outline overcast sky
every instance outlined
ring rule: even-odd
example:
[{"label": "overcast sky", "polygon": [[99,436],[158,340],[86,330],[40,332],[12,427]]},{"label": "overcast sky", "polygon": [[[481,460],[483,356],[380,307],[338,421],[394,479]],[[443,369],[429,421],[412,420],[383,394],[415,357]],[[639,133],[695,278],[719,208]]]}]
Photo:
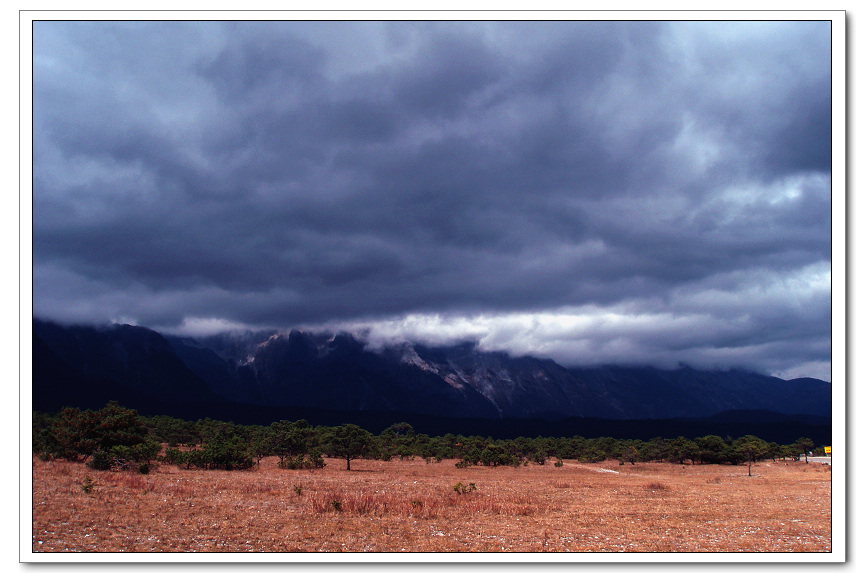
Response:
[{"label": "overcast sky", "polygon": [[609,363],[751,368],[788,378],[807,375],[830,380],[831,117],[830,22],[562,22],[318,23],[34,22],[33,30],[33,315],[65,322],[131,322],[169,332],[192,334],[238,328],[331,328],[364,332],[371,342],[477,340],[482,347],[550,357],[568,366]]}]

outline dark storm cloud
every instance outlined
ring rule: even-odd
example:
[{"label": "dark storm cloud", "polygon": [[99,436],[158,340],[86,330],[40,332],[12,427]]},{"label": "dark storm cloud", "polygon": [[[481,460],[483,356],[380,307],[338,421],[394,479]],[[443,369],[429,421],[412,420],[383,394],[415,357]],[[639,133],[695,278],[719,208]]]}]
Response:
[{"label": "dark storm cloud", "polygon": [[364,328],[373,339],[473,337],[489,347],[549,355],[571,362],[640,361],[754,366],[773,371],[828,367],[831,129],[829,23],[552,22],[426,23],[389,22],[117,23],[36,22],[34,26],[34,309],[37,315],[70,320],[125,319],[165,329],[316,325]]}]

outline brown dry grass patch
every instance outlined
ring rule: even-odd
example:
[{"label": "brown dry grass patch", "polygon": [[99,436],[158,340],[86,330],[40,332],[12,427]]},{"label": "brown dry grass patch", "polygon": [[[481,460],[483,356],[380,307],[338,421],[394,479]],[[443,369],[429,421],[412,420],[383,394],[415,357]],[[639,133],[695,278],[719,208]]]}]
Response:
[{"label": "brown dry grass patch", "polygon": [[[581,552],[827,552],[831,550],[831,473],[822,467],[791,462],[762,463],[751,468],[755,475],[749,479],[746,466],[685,466],[661,463],[620,466],[614,462],[587,465],[567,460],[563,466],[485,467],[455,468],[453,460],[428,464],[421,460],[355,460],[349,473],[339,460],[328,460],[324,470],[289,471],[276,468],[276,459],[264,459],[259,469],[239,472],[187,470],[163,464],[146,475],[118,472],[96,472],[83,465],[60,461],[42,462],[33,458],[33,552]],[[478,490],[462,494],[453,491],[456,483],[475,483]],[[80,488],[88,476],[94,484],[89,494]]]}]

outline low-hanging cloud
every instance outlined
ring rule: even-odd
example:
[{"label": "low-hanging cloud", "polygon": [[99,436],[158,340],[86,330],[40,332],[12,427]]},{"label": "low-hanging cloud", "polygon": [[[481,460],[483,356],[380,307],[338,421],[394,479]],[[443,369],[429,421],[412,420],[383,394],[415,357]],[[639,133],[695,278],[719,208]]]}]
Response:
[{"label": "low-hanging cloud", "polygon": [[485,348],[551,357],[569,364],[634,363],[746,366],[787,376],[807,371],[827,379],[830,360],[831,186],[830,22],[315,22],[43,22],[33,23],[33,253],[34,315],[66,321],[129,321],[166,330],[325,327],[365,330],[370,342],[474,340]]}]

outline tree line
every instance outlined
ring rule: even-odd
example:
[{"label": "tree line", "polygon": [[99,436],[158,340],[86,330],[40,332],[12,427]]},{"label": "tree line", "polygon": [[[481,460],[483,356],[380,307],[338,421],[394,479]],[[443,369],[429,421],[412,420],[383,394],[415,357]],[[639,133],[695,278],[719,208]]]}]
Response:
[{"label": "tree line", "polygon": [[517,467],[530,464],[544,464],[555,458],[558,466],[565,458],[590,464],[616,458],[620,464],[661,461],[680,464],[749,464],[761,460],[800,459],[816,449],[813,440],[805,436],[783,445],[751,435],[736,438],[711,435],[690,439],[681,436],[673,439],[657,437],[647,441],[632,439],[568,437],[520,437],[512,439],[496,439],[474,435],[450,434],[431,436],[416,432],[409,423],[395,423],[376,435],[354,424],[334,426],[313,426],[305,420],[281,420],[268,425],[244,425],[206,418],[194,422],[163,415],[145,417],[113,401],[97,411],[66,408],[55,414],[33,412],[33,452],[44,460],[57,458],[86,463],[96,470],[133,469],[146,474],[154,461],[173,464],[186,468],[246,470],[256,467],[265,457],[277,457],[279,467],[287,469],[317,469],[325,466],[324,456],[344,460],[349,471],[352,460],[361,458],[382,460],[422,458],[431,464],[453,459],[460,468],[476,465]]}]

